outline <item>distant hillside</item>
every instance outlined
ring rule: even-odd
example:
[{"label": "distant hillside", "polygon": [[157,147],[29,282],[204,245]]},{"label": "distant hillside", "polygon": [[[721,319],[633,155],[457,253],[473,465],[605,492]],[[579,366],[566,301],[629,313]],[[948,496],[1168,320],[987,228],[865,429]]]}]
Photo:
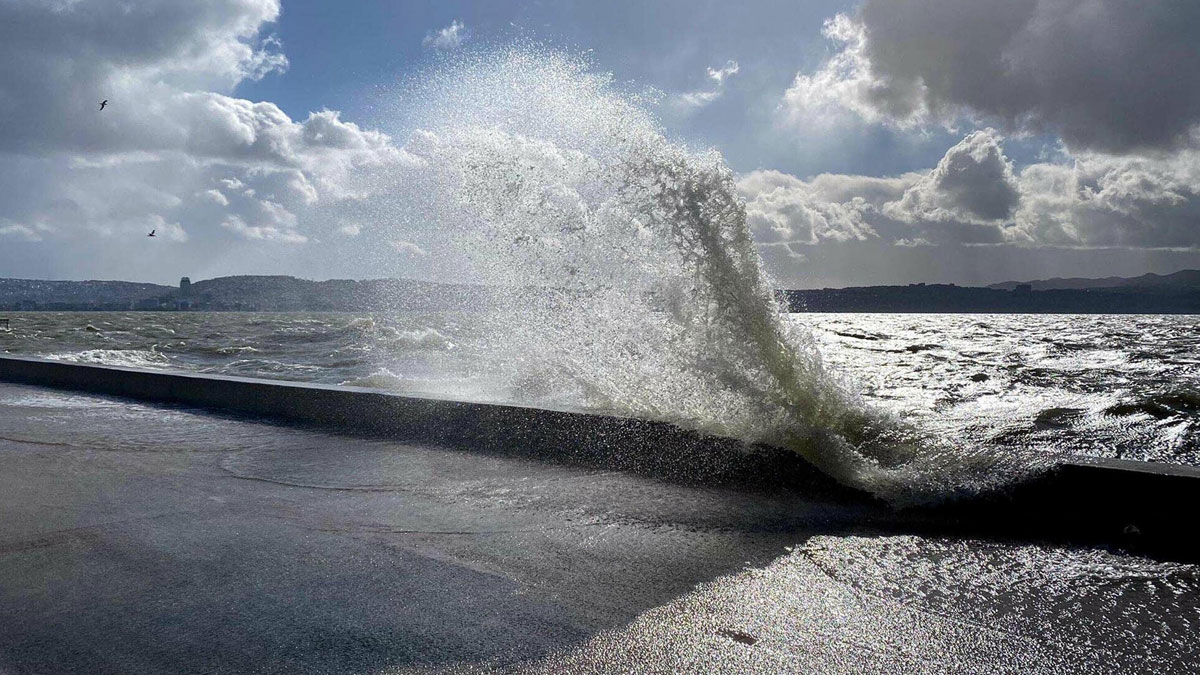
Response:
[{"label": "distant hillside", "polygon": [[1132,278],[1115,277],[1097,278],[1055,278],[1025,282],[1009,281],[988,286],[990,289],[1011,290],[1022,284],[1029,284],[1033,290],[1064,290],[1138,288],[1159,288],[1200,289],[1200,270],[1184,270],[1166,275],[1160,275],[1152,273]]},{"label": "distant hillside", "polygon": [[951,284],[913,284],[906,286],[888,286],[780,291],[779,295],[789,310],[795,312],[1009,313],[1095,314],[1200,314],[1200,286],[1158,284],[1081,288],[1054,288],[1038,290],[1014,283],[1012,289],[955,286]]},{"label": "distant hillside", "polygon": [[193,310],[304,311],[375,311],[455,308],[470,303],[480,295],[480,289],[469,286],[396,279],[311,281],[288,276],[231,276],[199,281],[184,287],[109,281],[55,281],[0,279],[0,310]]},{"label": "distant hillside", "polygon": [[[313,281],[287,276],[231,276],[183,284],[179,287],[111,281],[51,281],[0,279],[0,310],[99,311],[337,311],[356,312],[459,309],[474,306],[482,299],[521,304],[520,294],[494,293],[483,287],[399,279]],[[791,312],[995,312],[1038,313],[1200,313],[1200,270],[1188,270],[1165,276],[1151,274],[1131,279],[1055,279],[1025,283],[1009,282],[985,288],[938,284],[778,291],[779,297]]]},{"label": "distant hillside", "polygon": [[0,307],[15,308],[19,305],[43,305],[51,303],[68,305],[79,304],[94,304],[100,306],[128,306],[132,304],[172,292],[174,287],[155,284],[118,281],[49,281],[0,278]]},{"label": "distant hillside", "polygon": [[316,311],[358,311],[416,309],[456,306],[469,301],[476,291],[466,286],[398,279],[313,281],[287,276],[235,276],[217,278],[193,283],[190,295],[196,307],[211,306],[218,309],[252,308],[267,311],[311,310]]}]

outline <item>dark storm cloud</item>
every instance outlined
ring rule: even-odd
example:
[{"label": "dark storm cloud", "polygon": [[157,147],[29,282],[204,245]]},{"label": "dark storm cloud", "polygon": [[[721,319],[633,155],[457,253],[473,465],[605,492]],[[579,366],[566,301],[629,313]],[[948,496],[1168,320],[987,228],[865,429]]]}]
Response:
[{"label": "dark storm cloud", "polygon": [[1007,129],[1011,135],[1050,134],[1064,141],[1048,157],[1017,165],[1004,155],[1001,134],[988,128],[968,133],[929,170],[885,178],[826,174],[810,179],[756,172],[743,176],[741,187],[766,258],[786,267],[779,250],[817,262],[834,249],[848,262],[861,252],[858,270],[889,249],[898,260],[978,258],[990,250],[1013,266],[1020,256],[1098,261],[1118,250],[1143,259],[1155,251],[1195,257],[1200,236],[1200,2],[1072,0],[867,0],[855,13],[832,16],[823,29],[836,48],[819,68],[798,74],[779,107],[793,129],[836,125],[847,118],[900,133],[991,124]]},{"label": "dark storm cloud", "polygon": [[972,133],[950,149],[929,174],[906,192],[892,211],[902,220],[960,221],[973,223],[1003,221],[1010,219],[1017,207],[1020,198],[1012,164],[1003,154],[999,136],[990,129]]},{"label": "dark storm cloud", "polygon": [[857,14],[830,25],[826,35],[843,43],[843,51],[828,64],[839,71],[799,77],[785,105],[795,106],[812,97],[810,83],[832,83],[845,107],[902,121],[925,117],[950,121],[964,114],[1011,129],[1059,134],[1072,148],[1118,153],[1176,148],[1193,142],[1200,115],[1200,2],[1184,0],[867,0]]}]

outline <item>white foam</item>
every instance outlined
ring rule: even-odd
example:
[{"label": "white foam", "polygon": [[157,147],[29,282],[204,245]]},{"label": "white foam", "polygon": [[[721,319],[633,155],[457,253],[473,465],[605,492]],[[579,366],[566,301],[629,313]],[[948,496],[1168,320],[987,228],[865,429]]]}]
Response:
[{"label": "white foam", "polygon": [[170,363],[166,356],[153,349],[149,350],[133,349],[124,350],[116,349],[93,349],[76,352],[64,352],[43,355],[46,359],[63,361],[127,367],[160,368]]}]

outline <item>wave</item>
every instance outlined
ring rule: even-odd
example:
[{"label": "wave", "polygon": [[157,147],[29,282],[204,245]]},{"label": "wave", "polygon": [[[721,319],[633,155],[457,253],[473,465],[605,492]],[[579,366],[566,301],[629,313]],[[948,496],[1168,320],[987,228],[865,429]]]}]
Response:
[{"label": "wave", "polygon": [[218,347],[214,349],[215,353],[223,355],[254,353],[261,351],[260,349],[247,345],[240,346],[228,346]]},{"label": "wave", "polygon": [[1193,391],[1168,391],[1154,394],[1123,402],[1107,407],[1104,411],[1107,415],[1116,416],[1146,415],[1157,420],[1163,420],[1175,418],[1189,418],[1200,412],[1200,393]]},{"label": "wave", "polygon": [[77,352],[62,352],[43,355],[45,359],[73,362],[115,366],[149,368],[160,368],[171,363],[169,359],[155,349],[90,349]]},{"label": "wave", "polygon": [[210,372],[224,374],[237,374],[259,376],[282,376],[286,379],[304,379],[304,375],[321,371],[323,366],[312,364],[289,362],[274,359],[258,358],[236,360],[205,368],[200,372]]},{"label": "wave", "polygon": [[394,346],[407,347],[417,349],[452,349],[456,346],[448,337],[436,329],[430,328],[407,330],[392,328],[388,337]]},{"label": "wave", "polygon": [[396,374],[386,368],[382,368],[367,376],[355,378],[340,382],[338,386],[347,386],[400,391],[404,390],[409,383],[407,379]]},{"label": "wave", "polygon": [[496,52],[463,56],[417,86],[412,99],[426,102],[406,149],[420,160],[420,170],[395,181],[397,191],[423,201],[419,207],[450,246],[467,254],[473,275],[499,292],[485,352],[491,368],[509,380],[513,399],[555,402],[668,421],[705,431],[788,448],[841,481],[895,501],[924,501],[1001,484],[1031,468],[1027,461],[935,438],[865,405],[853,389],[826,368],[810,334],[784,320],[751,235],[733,173],[717,151],[696,151],[669,140],[640,97],[620,92],[609,75],[592,72],[585,60],[532,48],[516,47]]}]

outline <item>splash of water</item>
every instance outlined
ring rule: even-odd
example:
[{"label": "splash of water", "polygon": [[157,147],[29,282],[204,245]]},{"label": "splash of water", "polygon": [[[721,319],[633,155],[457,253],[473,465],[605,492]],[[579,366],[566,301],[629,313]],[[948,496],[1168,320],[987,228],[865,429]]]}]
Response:
[{"label": "splash of water", "polygon": [[789,448],[839,480],[893,500],[925,500],[1010,480],[1015,469],[1029,465],[933,440],[864,405],[849,386],[827,371],[809,334],[783,320],[769,278],[754,247],[733,174],[716,151],[696,151],[669,140],[640,97],[621,92],[609,76],[591,72],[586,61],[537,49],[516,48],[466,57],[445,66],[408,95],[425,103],[406,149],[421,160],[421,171],[396,187],[422,196],[421,212],[452,248],[467,256],[472,277],[505,291],[490,321],[489,363],[511,383],[512,398],[522,402],[565,404],[663,420],[709,432]]}]

